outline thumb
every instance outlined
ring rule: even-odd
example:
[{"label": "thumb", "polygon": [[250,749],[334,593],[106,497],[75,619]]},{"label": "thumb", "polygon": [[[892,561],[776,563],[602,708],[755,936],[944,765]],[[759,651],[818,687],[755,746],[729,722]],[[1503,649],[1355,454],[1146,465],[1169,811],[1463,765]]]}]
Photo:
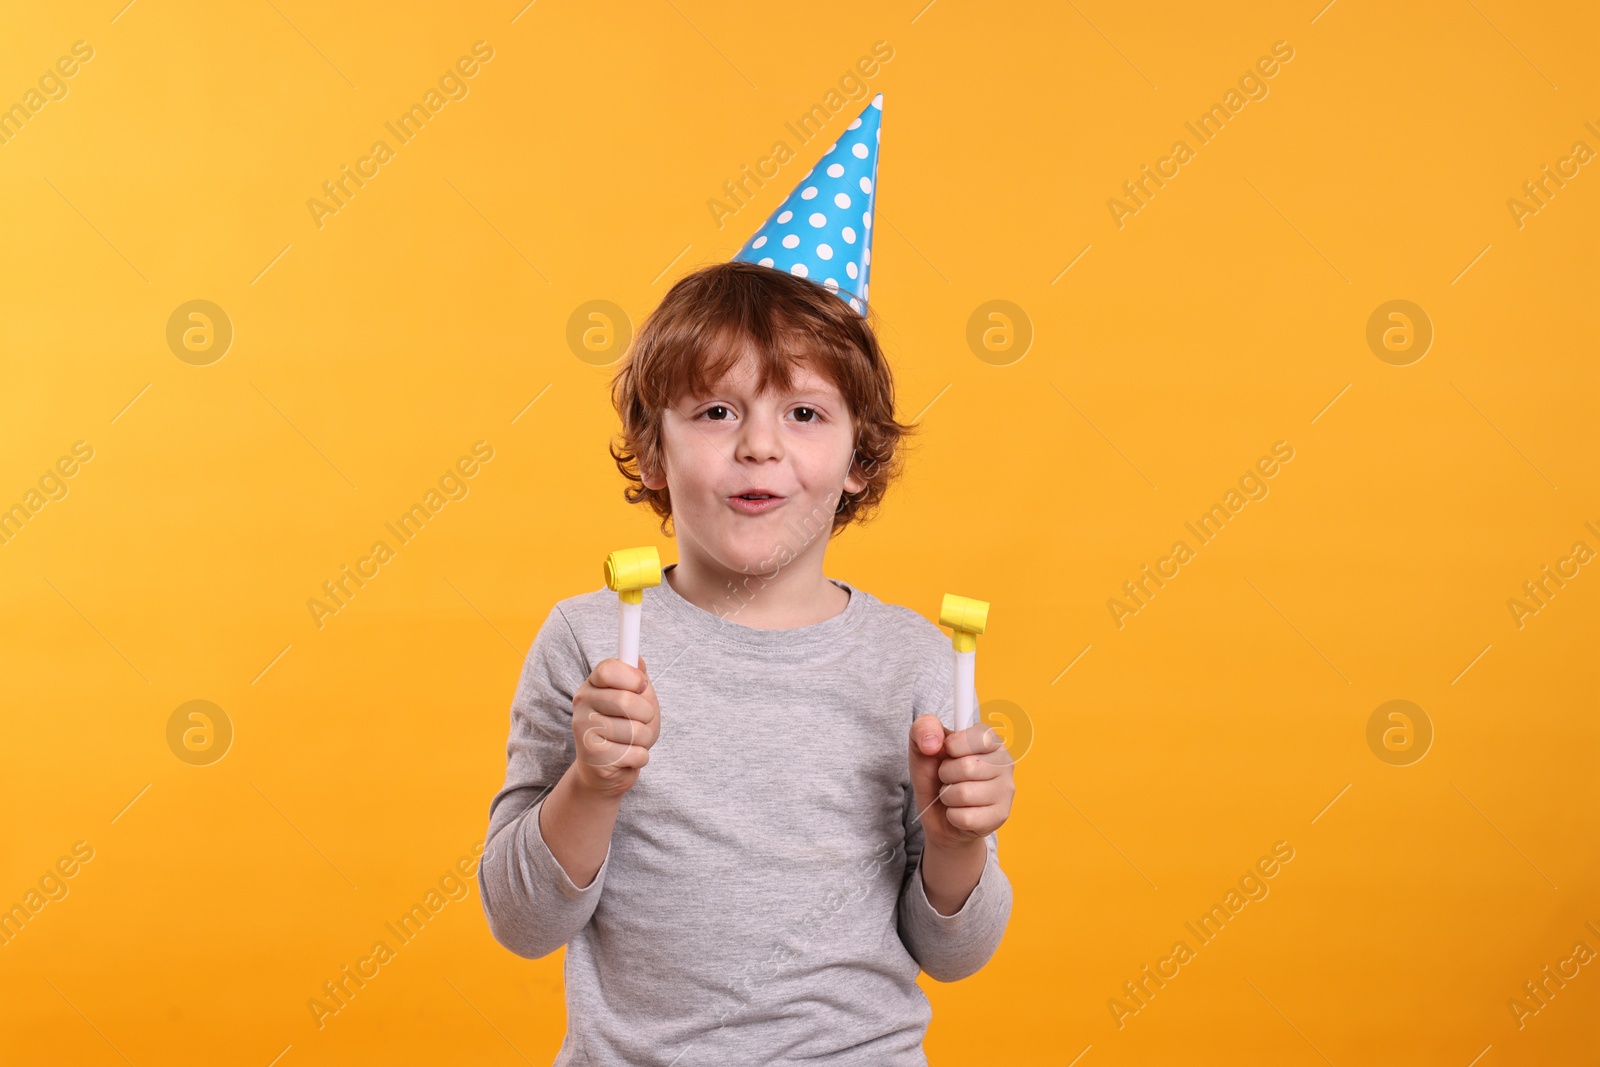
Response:
[{"label": "thumb", "polygon": [[931,804],[939,789],[939,770],[946,736],[949,732],[937,716],[927,713],[916,718],[911,725],[908,744],[909,756],[909,774],[919,812]]},{"label": "thumb", "polygon": [[[624,687],[631,691],[642,693],[646,692],[652,684],[644,659],[641,655],[636,665],[631,668],[639,676],[629,680]],[[642,681],[642,685],[638,684]]]},{"label": "thumb", "polygon": [[933,757],[939,755],[943,749],[945,736],[950,732],[936,715],[924,714],[914,720],[911,727],[911,746],[913,753],[927,757]]}]

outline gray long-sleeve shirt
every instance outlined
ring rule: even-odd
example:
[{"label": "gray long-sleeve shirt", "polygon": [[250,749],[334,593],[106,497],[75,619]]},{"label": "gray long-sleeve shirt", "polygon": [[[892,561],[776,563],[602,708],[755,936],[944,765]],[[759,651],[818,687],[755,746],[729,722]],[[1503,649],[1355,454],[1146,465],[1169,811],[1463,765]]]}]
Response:
[{"label": "gray long-sleeve shirt", "polygon": [[973,975],[996,951],[1009,917],[1012,894],[991,833],[982,878],[957,914],[943,917],[927,901],[918,866],[924,839],[908,774],[909,726],[917,715],[931,712],[954,728],[950,639],[921,615],[835,580],[851,596],[844,612],[814,625],[778,631],[751,628],[687,602],[665,581],[644,591],[641,646],[661,707],[660,735],[634,787],[623,797],[606,857],[590,885],[579,889],[556,861],[538,829],[542,799],[574,759],[572,697],[597,662],[617,654],[617,596],[604,588],[556,603],[536,637],[512,703],[506,784],[494,797],[478,883],[494,938],[520,956],[539,959],[564,944],[568,1031],[554,1065],[701,1067],[736,1064],[926,1065],[922,1045],[932,1008],[915,980],[920,969],[942,982]]}]

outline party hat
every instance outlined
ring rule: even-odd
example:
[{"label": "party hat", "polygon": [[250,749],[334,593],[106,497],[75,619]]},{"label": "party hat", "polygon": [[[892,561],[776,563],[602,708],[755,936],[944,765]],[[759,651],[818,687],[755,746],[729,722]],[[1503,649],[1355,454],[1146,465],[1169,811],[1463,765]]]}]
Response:
[{"label": "party hat", "polygon": [[868,294],[868,279],[883,95],[877,95],[733,259],[756,263],[805,277],[837,294],[865,317]]}]

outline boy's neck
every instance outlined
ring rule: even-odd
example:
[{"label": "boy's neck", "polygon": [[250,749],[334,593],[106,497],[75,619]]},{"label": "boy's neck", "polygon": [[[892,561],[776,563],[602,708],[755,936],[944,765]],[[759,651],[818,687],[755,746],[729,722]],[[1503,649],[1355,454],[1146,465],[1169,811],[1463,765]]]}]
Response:
[{"label": "boy's neck", "polygon": [[827,579],[822,573],[821,560],[799,559],[769,575],[732,573],[687,555],[663,572],[663,578],[681,598],[702,609],[741,625],[759,629],[790,629],[822,622],[843,612],[849,604],[850,593]]}]

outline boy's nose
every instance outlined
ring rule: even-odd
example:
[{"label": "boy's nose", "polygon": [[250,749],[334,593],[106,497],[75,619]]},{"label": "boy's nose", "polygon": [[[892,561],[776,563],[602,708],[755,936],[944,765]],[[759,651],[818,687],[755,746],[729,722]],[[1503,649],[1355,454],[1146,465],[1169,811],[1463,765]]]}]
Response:
[{"label": "boy's nose", "polygon": [[776,428],[769,420],[762,418],[750,418],[745,423],[745,428],[739,443],[739,458],[760,461],[770,458],[782,458],[783,452],[781,437]]}]

